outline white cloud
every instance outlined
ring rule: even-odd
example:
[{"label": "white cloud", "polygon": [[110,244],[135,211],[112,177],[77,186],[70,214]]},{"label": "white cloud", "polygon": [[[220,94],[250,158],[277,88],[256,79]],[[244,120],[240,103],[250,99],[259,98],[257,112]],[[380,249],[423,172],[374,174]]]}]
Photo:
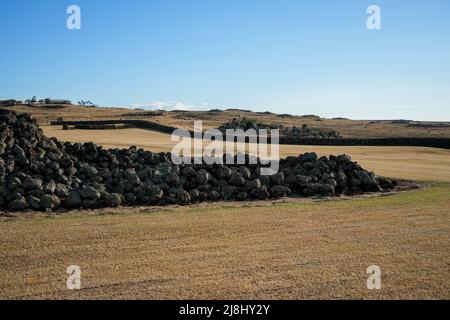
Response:
[{"label": "white cloud", "polygon": [[201,106],[189,105],[178,101],[172,102],[151,101],[153,102],[135,103],[131,104],[131,108],[138,108],[148,110],[163,110],[167,111],[178,110],[183,110],[187,111],[192,110],[206,110],[211,107],[209,107],[207,103],[202,103]]}]

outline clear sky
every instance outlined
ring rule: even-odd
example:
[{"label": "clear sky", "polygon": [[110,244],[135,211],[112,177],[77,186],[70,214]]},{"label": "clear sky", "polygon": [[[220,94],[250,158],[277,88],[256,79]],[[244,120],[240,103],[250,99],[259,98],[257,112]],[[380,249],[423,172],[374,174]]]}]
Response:
[{"label": "clear sky", "polygon": [[[90,100],[102,106],[156,106],[182,108],[237,108],[298,114],[315,114],[326,117],[344,117],[366,119],[450,120],[450,0],[371,0],[320,0],[314,1],[288,0],[50,0],[0,1],[0,98],[26,99],[32,96]],[[381,8],[382,30],[370,31],[366,28],[367,6],[375,4]],[[81,7],[81,30],[67,30],[66,25],[66,9],[71,3]]]}]

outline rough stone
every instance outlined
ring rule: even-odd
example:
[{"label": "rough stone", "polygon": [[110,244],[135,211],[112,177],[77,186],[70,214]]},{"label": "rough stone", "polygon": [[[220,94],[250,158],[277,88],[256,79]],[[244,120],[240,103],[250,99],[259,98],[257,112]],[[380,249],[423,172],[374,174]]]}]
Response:
[{"label": "rough stone", "polygon": [[[14,112],[0,109],[0,205],[8,211],[17,211],[29,209],[50,211],[59,208],[64,209],[114,207],[122,204],[129,205],[146,205],[186,204],[203,201],[264,199],[284,197],[291,194],[308,196],[346,193],[351,194],[391,189],[397,186],[395,182],[365,170],[346,155],[319,157],[314,153],[307,153],[297,156],[291,156],[279,160],[280,171],[271,176],[263,175],[261,164],[250,164],[249,160],[259,160],[254,157],[246,156],[247,165],[205,164],[174,165],[170,153],[154,153],[133,147],[126,149],[104,149],[92,143],[60,143],[56,139],[46,137],[33,119],[27,114],[18,115]],[[234,120],[234,125],[260,129],[263,125],[252,121]],[[221,160],[228,159],[226,155]]]},{"label": "rough stone", "polygon": [[106,193],[104,197],[105,203],[106,206],[111,207],[118,207],[121,203],[122,199],[120,195],[121,194],[113,193]]},{"label": "rough stone", "polygon": [[43,210],[47,211],[48,210],[52,210],[58,208],[60,204],[60,200],[59,199],[56,195],[45,194],[41,197],[40,202],[40,206]]}]

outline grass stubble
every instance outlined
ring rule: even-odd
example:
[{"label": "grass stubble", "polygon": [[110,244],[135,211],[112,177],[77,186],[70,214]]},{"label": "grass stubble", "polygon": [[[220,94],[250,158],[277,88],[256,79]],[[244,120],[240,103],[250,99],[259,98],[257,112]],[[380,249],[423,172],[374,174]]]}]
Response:
[{"label": "grass stubble", "polygon": [[[2,244],[0,252],[0,298],[17,299],[100,299],[315,299],[417,299],[450,299],[450,282],[447,275],[450,270],[450,191],[448,183],[440,183],[423,189],[390,196],[338,201],[271,203],[254,207],[222,204],[218,207],[213,205],[197,208],[174,207],[168,210],[135,213],[132,207],[119,214],[89,215],[77,214],[14,220],[0,223],[0,240]],[[72,291],[66,289],[66,268],[70,265],[80,265],[82,272],[82,290]],[[366,289],[367,267],[374,264],[380,266],[382,271],[382,290],[370,290]]]},{"label": "grass stubble", "polygon": [[[325,154],[348,153],[363,166],[385,176],[429,182],[426,188],[388,196],[326,201],[260,202],[253,204],[220,203],[185,207],[104,209],[100,212],[79,212],[53,216],[45,215],[1,220],[0,225],[0,299],[304,299],[450,299],[450,152],[446,150],[406,147],[320,147],[282,146],[280,155],[297,154],[307,150]],[[105,146],[116,146],[117,132],[96,132],[95,137],[87,132],[64,132],[45,128],[46,133],[67,140],[83,141],[83,135]],[[147,138],[144,148],[171,148],[166,136],[146,131],[144,136],[120,130],[122,143]],[[66,267],[79,264],[82,273],[81,290],[69,291],[66,287]],[[366,268],[371,265],[380,265],[382,273],[382,290],[368,290]]]}]

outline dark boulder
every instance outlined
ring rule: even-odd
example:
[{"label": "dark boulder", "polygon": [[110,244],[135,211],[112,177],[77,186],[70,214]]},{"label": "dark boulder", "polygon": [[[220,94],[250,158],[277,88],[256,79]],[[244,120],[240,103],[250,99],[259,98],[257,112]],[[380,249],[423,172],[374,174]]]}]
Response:
[{"label": "dark boulder", "polygon": [[250,179],[251,175],[251,174],[250,170],[246,167],[245,166],[241,166],[239,169],[239,173],[241,174],[244,179]]},{"label": "dark boulder", "polygon": [[241,173],[235,172],[233,172],[229,180],[229,183],[232,185],[236,186],[240,186],[244,185],[245,181],[245,180]]},{"label": "dark boulder", "polygon": [[232,170],[229,168],[223,165],[221,165],[218,170],[218,177],[226,180],[230,178],[232,174]]},{"label": "dark boulder", "polygon": [[249,180],[245,181],[244,186],[244,187],[246,190],[257,189],[261,187],[261,184],[260,179],[256,179],[252,180]]},{"label": "dark boulder", "polygon": [[20,211],[24,210],[28,208],[28,204],[24,197],[19,198],[21,199],[16,199],[11,201],[8,205],[8,209],[11,211]]},{"label": "dark boulder", "polygon": [[79,190],[79,194],[82,200],[96,200],[100,199],[101,195],[99,191],[94,188],[89,186],[85,186]]},{"label": "dark boulder", "polygon": [[272,197],[277,198],[286,197],[290,195],[291,193],[290,187],[289,189],[288,187],[281,185],[275,185],[270,189],[270,193]]},{"label": "dark boulder", "polygon": [[45,184],[44,185],[43,191],[48,194],[53,194],[56,188],[56,183],[52,180],[51,180]]},{"label": "dark boulder", "polygon": [[228,186],[228,185],[221,188],[220,197],[221,198],[225,200],[233,200],[235,191],[236,191],[236,188],[232,186]]},{"label": "dark boulder", "polygon": [[70,192],[65,200],[65,205],[69,208],[74,208],[72,209],[79,208],[82,206],[82,201],[80,196],[78,192],[74,191]]},{"label": "dark boulder", "polygon": [[57,196],[61,198],[66,198],[69,192],[68,187],[66,185],[59,183],[56,186],[54,193]]},{"label": "dark boulder", "polygon": [[30,207],[30,209],[35,210],[39,210],[41,206],[40,205],[40,198],[30,195],[27,197],[27,201]]},{"label": "dark boulder", "polygon": [[211,175],[204,169],[202,169],[196,172],[196,180],[198,184],[202,185],[207,184],[210,179],[211,179]]},{"label": "dark boulder", "polygon": [[27,176],[24,180],[22,185],[26,190],[41,189],[42,189],[42,185],[43,183],[41,179],[37,178],[32,178],[31,176]]},{"label": "dark boulder", "polygon": [[40,206],[43,211],[53,210],[59,207],[60,203],[60,199],[55,195],[45,194],[40,198]]},{"label": "dark boulder", "polygon": [[334,191],[331,185],[324,183],[310,183],[303,186],[303,193],[306,195],[311,195],[309,196],[316,195],[329,195],[333,194]]},{"label": "dark boulder", "polygon": [[121,204],[122,200],[122,198],[120,194],[114,193],[105,193],[104,197],[105,205],[109,207],[117,207]]}]

